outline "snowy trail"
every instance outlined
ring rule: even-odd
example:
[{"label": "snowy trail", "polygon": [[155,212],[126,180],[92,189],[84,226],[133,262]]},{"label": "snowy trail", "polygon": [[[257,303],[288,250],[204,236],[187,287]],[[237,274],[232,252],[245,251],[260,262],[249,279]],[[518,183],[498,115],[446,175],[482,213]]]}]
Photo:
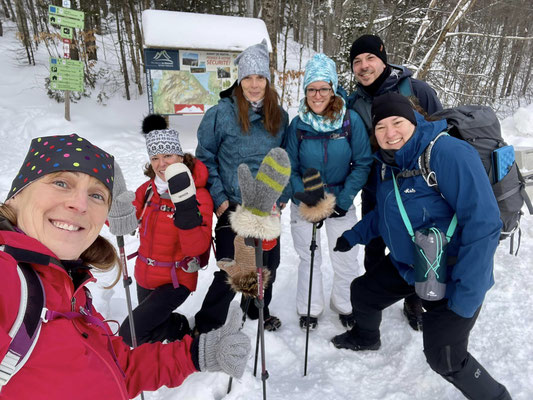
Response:
[{"label": "snowy trail", "polygon": [[[462,399],[463,395],[427,367],[422,349],[422,334],[410,330],[401,313],[401,304],[397,304],[384,311],[382,327],[382,347],[379,351],[358,353],[336,350],[329,342],[331,337],[343,331],[336,314],[327,308],[319,321],[319,329],[311,333],[308,376],[303,378],[305,334],[298,326],[295,303],[297,257],[292,247],[290,231],[290,215],[288,209],[282,215],[282,255],[270,310],[284,322],[281,330],[274,333],[266,332],[267,366],[270,376],[267,382],[267,399],[317,400],[363,399],[368,400],[391,400]],[[41,47],[36,55],[39,66],[27,67],[19,62],[21,46],[14,37],[14,26],[6,23],[0,43],[0,53],[5,56],[0,68],[2,95],[0,99],[0,157],[2,168],[0,176],[0,196],[4,198],[27,150],[30,139],[39,136],[75,132],[114,154],[123,169],[129,188],[133,190],[143,182],[142,167],[147,160],[144,140],[139,133],[141,120],[147,113],[147,102],[145,96],[129,101],[116,97],[109,100],[107,106],[98,105],[95,100],[85,98],[72,105],[72,122],[63,119],[64,106],[47,98],[43,85],[48,57]],[[471,336],[470,350],[496,378],[507,386],[514,400],[533,400],[533,298],[531,294],[533,275],[531,271],[533,256],[533,217],[525,216],[522,220],[522,244],[518,258],[508,254],[508,242],[503,243],[497,251],[495,266],[495,286],[488,292],[483,309]],[[221,373],[201,373],[191,375],[181,387],[174,389],[163,388],[153,393],[145,393],[146,400],[176,400],[261,399],[261,379],[252,376],[254,358],[250,358],[244,378],[234,383],[230,394],[226,395],[228,377]],[[114,274],[98,275],[99,282],[91,287],[97,308],[108,318],[122,321],[126,315],[126,300],[121,281],[111,290],[101,289],[114,278]],[[533,106],[529,105],[502,123],[505,138],[512,144],[533,146]],[[212,258],[209,268],[201,273],[197,292],[188,299],[180,310],[191,319],[199,308],[216,266]],[[181,131],[181,141],[185,150],[193,152],[196,145],[195,128],[200,119],[182,117],[171,120],[171,125]],[[326,295],[331,289],[332,269],[324,252],[323,271]],[[125,238],[127,255],[137,250],[138,239],[132,235]],[[256,322],[248,321],[243,329],[255,343]],[[105,227],[102,234],[116,243]],[[133,262],[129,261],[129,273],[133,275]],[[135,287],[131,296],[136,304]]]}]

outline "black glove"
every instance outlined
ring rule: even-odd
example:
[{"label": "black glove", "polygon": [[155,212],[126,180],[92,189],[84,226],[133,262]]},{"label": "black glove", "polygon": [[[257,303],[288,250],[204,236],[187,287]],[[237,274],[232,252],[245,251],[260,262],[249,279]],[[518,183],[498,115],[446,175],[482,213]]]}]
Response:
[{"label": "black glove", "polygon": [[324,187],[319,171],[313,168],[308,168],[304,173],[302,177],[303,182],[304,186],[304,192],[296,192],[294,195],[295,198],[311,208],[317,205],[319,201],[325,197]]},{"label": "black glove", "polygon": [[346,252],[350,250],[354,246],[351,246],[347,239],[343,236],[340,236],[337,240],[334,248],[333,251],[340,252]]},{"label": "black glove", "polygon": [[347,212],[348,211],[341,208],[337,205],[336,204],[332,214],[328,217],[332,218],[336,218],[343,217],[346,215]]},{"label": "black glove", "polygon": [[165,175],[168,185],[168,189],[172,201],[175,207],[174,220],[174,224],[177,228],[185,230],[192,229],[202,224],[202,216],[198,208],[198,203],[196,197],[196,188],[189,169],[184,163],[176,163],[168,166],[165,171]]}]

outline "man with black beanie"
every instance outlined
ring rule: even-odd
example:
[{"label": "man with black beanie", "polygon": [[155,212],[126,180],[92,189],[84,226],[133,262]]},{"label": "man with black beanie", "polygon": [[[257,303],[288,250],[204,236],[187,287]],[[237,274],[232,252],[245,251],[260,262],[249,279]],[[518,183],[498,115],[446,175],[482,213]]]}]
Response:
[{"label": "man with black beanie", "polygon": [[[417,98],[420,106],[429,114],[441,110],[442,106],[434,91],[426,82],[412,78],[412,72],[403,66],[389,64],[384,44],[380,37],[366,34],[353,41],[350,51],[350,62],[357,84],[355,91],[348,97],[347,106],[357,112],[363,120],[370,137],[372,132],[371,104],[374,98],[380,95],[390,92],[398,92],[405,96],[413,96]],[[367,271],[379,262],[385,255],[385,244],[381,237],[377,237],[365,246],[364,266]],[[404,307],[404,312],[414,330],[422,330],[422,307],[417,295],[405,298]],[[362,191],[362,216],[367,215],[376,205],[375,195],[377,175],[373,167],[367,182]]]}]

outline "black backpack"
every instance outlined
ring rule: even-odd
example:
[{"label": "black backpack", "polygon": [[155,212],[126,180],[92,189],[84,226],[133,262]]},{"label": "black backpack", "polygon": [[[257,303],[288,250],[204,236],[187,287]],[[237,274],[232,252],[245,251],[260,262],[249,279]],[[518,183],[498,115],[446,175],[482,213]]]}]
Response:
[{"label": "black backpack", "polygon": [[[494,165],[494,151],[507,146],[501,135],[501,129],[497,116],[491,108],[486,106],[467,105],[454,108],[445,109],[433,114],[431,119],[446,119],[448,124],[447,134],[459,139],[464,140],[474,147],[478,153],[491,183],[500,211],[500,215],[503,225],[500,237],[500,241],[511,236],[510,253],[513,254],[514,240],[514,233],[518,232],[518,243],[515,255],[517,254],[520,243],[521,232],[519,224],[522,213],[521,209],[525,201],[530,214],[533,214],[533,207],[525,189],[525,182],[513,158],[510,159],[509,166],[503,179],[497,180]],[[441,133],[429,144],[418,160],[419,172],[413,175],[421,174],[429,185],[434,187],[438,191],[437,177],[430,167],[431,150],[436,141],[445,133]],[[514,154],[512,147],[508,146],[507,150]],[[412,176],[414,171],[410,171]]]}]

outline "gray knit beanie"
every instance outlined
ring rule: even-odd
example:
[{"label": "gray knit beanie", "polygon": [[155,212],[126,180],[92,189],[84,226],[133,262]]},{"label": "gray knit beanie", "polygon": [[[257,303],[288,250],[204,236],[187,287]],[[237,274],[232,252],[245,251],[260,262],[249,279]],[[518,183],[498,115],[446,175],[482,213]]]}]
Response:
[{"label": "gray knit beanie", "polygon": [[257,74],[265,77],[270,82],[271,79],[269,65],[269,53],[266,38],[261,43],[253,45],[244,50],[235,60],[234,64],[238,66],[238,83],[240,84],[242,79],[250,75]]}]

